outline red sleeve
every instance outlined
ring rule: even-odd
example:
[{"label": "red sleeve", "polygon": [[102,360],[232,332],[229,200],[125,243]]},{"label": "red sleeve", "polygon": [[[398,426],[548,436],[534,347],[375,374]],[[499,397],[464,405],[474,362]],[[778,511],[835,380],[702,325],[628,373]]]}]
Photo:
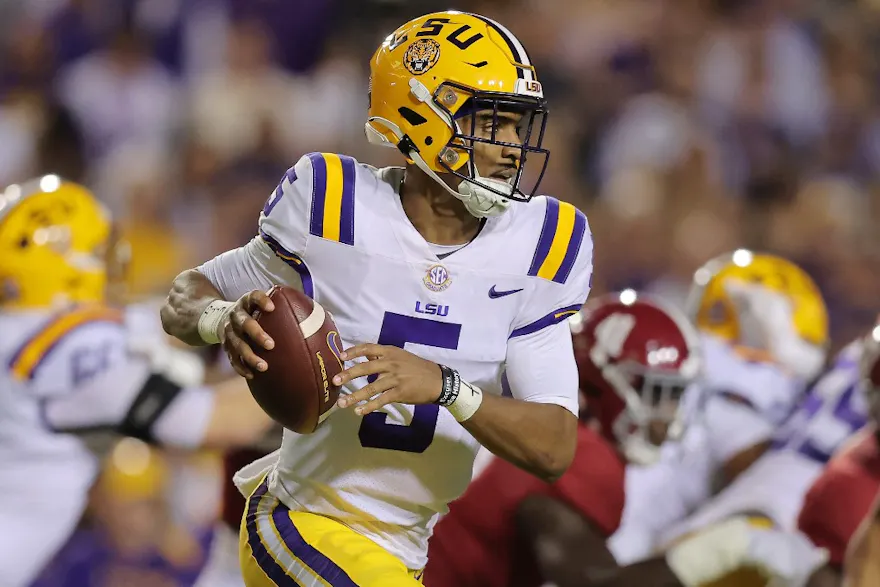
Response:
[{"label": "red sleeve", "polygon": [[552,494],[593,522],[607,536],[613,534],[620,524],[624,505],[624,463],[611,445],[594,431],[579,425],[578,444],[573,462],[565,474],[552,485]]},{"label": "red sleeve", "polygon": [[832,461],[814,484],[806,496],[798,521],[799,529],[817,545],[829,549],[831,565],[842,566],[848,544],[854,532],[868,512],[880,486],[880,480],[875,472],[866,468],[867,461],[876,460],[877,445],[873,436],[868,436]]}]

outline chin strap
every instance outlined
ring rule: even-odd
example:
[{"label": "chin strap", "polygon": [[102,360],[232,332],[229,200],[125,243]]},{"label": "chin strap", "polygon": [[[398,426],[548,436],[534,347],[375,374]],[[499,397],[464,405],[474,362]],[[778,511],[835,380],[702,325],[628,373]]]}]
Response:
[{"label": "chin strap", "polygon": [[[489,185],[508,197],[514,190],[508,182],[482,177],[474,166],[475,176],[470,180],[462,180],[454,190],[433,171],[415,148],[406,148],[406,136],[398,125],[384,118],[371,117],[365,125],[365,130],[368,141],[372,144],[396,148],[409,158],[424,172],[452,195],[463,202],[468,212],[478,218],[498,216],[506,212],[510,205],[510,199],[482,186]],[[431,94],[425,86],[415,78],[411,78],[409,84],[412,95],[429,106],[441,119],[447,119],[452,128],[457,128],[456,123],[433,102]],[[378,131],[372,124],[380,124],[394,135],[396,142],[391,141],[386,135]]]},{"label": "chin strap", "polygon": [[[468,180],[462,180],[458,186],[458,191],[452,188],[432,170],[418,152],[411,152],[409,156],[419,168],[443,187],[449,193],[461,201],[469,213],[478,218],[498,216],[506,212],[510,205],[510,200]],[[489,183],[501,191],[512,192],[512,188],[508,183],[488,178],[483,178],[475,168],[475,176],[474,181],[480,181]]]}]

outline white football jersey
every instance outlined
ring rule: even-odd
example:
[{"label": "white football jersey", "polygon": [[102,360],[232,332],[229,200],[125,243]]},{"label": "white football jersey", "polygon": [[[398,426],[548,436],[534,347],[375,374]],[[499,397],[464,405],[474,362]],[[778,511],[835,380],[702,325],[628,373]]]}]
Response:
[{"label": "white football jersey", "polygon": [[779,527],[788,531],[796,530],[798,517],[805,495],[834,453],[859,431],[868,421],[867,401],[862,390],[858,363],[862,350],[861,341],[850,344],[840,353],[830,368],[817,380],[797,409],[777,431],[770,449],[732,483],[691,515],[676,531],[678,535],[702,528],[736,514],[754,512],[767,516]]},{"label": "white football jersey", "polygon": [[[303,157],[287,174],[265,206],[260,218],[260,236],[242,249],[224,254],[200,268],[229,300],[251,289],[296,281],[277,264],[280,258],[300,275],[304,290],[332,314],[345,347],[367,342],[399,346],[426,359],[458,369],[464,379],[491,394],[501,395],[501,373],[506,369],[513,396],[521,400],[557,404],[577,414],[577,372],[566,318],[580,309],[589,292],[592,263],[592,241],[585,216],[570,205],[545,196],[512,205],[507,213],[486,220],[477,236],[465,246],[445,255],[423,238],[406,216],[398,193],[403,177],[403,168],[374,169],[345,156],[315,153]],[[425,566],[427,541],[436,519],[470,482],[478,442],[445,410],[434,404],[417,406],[394,404],[362,418],[349,409],[336,411],[311,435],[298,435],[286,430],[280,456],[269,478],[269,490],[289,507],[330,516],[377,542],[414,570]],[[343,393],[355,391],[368,381],[354,380]]]},{"label": "white football jersey", "polygon": [[[201,387],[185,388],[158,374],[150,358],[128,352],[133,326],[123,312],[104,307],[88,306],[57,313],[29,312],[0,314],[0,361],[5,368],[0,376],[0,514],[0,525],[10,538],[0,550],[0,585],[15,587],[28,584],[63,543],[75,527],[86,504],[88,492],[98,470],[100,451],[118,431],[147,435],[170,444],[192,446],[206,426],[213,406],[213,395]],[[171,349],[166,347],[165,364],[176,363],[178,372],[198,377],[190,368],[181,370],[179,362],[169,360]],[[153,353],[162,351],[154,342]],[[159,323],[158,314],[154,314],[153,324]]]},{"label": "white football jersey", "polygon": [[[627,501],[621,526],[610,541],[612,551],[619,561],[628,563],[648,557],[661,545],[686,531],[691,513],[713,496],[718,475],[724,463],[741,451],[772,438],[773,434],[795,407],[803,394],[804,383],[776,364],[756,356],[755,352],[735,347],[716,337],[704,334],[700,339],[705,364],[700,382],[688,388],[683,399],[687,427],[682,439],[664,446],[659,463],[646,467],[627,467]],[[658,500],[663,500],[664,507],[657,507]]]}]

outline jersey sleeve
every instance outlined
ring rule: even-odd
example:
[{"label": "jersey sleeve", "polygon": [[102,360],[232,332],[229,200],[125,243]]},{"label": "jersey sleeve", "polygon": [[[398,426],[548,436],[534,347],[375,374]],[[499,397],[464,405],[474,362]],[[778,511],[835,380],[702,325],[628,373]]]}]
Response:
[{"label": "jersey sleeve", "polygon": [[288,262],[278,256],[261,236],[257,236],[246,245],[226,252],[195,268],[200,272],[218,289],[225,299],[234,300],[255,289],[267,290],[276,284],[284,284],[303,290],[307,280]]},{"label": "jersey sleeve", "polygon": [[259,230],[261,235],[276,253],[287,257],[300,256],[304,254],[308,243],[310,223],[314,199],[313,194],[318,187],[315,175],[316,170],[315,160],[323,160],[320,155],[311,154],[304,156],[292,167],[288,170],[266,202],[259,218]]},{"label": "jersey sleeve", "polygon": [[624,465],[609,445],[594,432],[582,427],[579,431],[578,444],[574,460],[564,475],[552,485],[552,494],[591,521],[608,537],[619,527],[624,507]]},{"label": "jersey sleeve", "polygon": [[592,272],[592,239],[585,215],[570,204],[547,198],[542,227],[528,273],[533,279],[531,291],[513,325],[509,336],[506,363],[506,374],[512,396],[517,399],[541,403],[555,403],[578,415],[577,391],[578,385],[577,369],[567,319],[581,309],[590,291]]},{"label": "jersey sleeve", "polygon": [[726,396],[722,394],[715,394],[707,399],[702,416],[705,422],[705,428],[708,432],[707,437],[707,446],[714,462],[720,466],[744,450],[770,439],[775,429],[771,423],[751,406],[744,403],[736,396]]},{"label": "jersey sleeve", "polygon": [[849,528],[836,514],[841,508],[841,500],[845,500],[848,480],[837,471],[829,470],[819,478],[806,495],[798,520],[798,529],[806,535],[817,546],[828,549],[831,564],[839,568],[842,566],[848,544],[855,527]]},{"label": "jersey sleeve", "polygon": [[525,336],[512,338],[508,343],[505,374],[511,395],[518,400],[559,405],[576,415],[578,414],[578,372],[573,350],[571,333],[567,322],[561,322],[542,329]]},{"label": "jersey sleeve", "polygon": [[543,222],[527,274],[533,278],[533,286],[527,301],[519,313],[510,333],[511,339],[528,335],[565,320],[580,309],[586,301],[591,287],[593,264],[593,242],[586,216],[572,205],[548,197]]},{"label": "jersey sleeve", "polygon": [[864,518],[868,514],[880,487],[880,474],[875,474],[873,466],[868,470],[865,465],[876,466],[876,460],[864,459],[864,455],[877,455],[876,442],[872,428],[862,432],[860,438],[832,460],[810,489],[804,500],[798,520],[798,528],[818,546],[828,549],[831,564],[839,568],[843,565],[849,542]]},{"label": "jersey sleeve", "polygon": [[647,466],[627,465],[626,470],[625,494],[626,500],[621,526],[608,542],[610,550],[620,564],[630,564],[648,558],[662,546],[667,537],[667,532],[687,517],[697,504],[704,502],[710,495],[710,464],[707,453],[703,448],[704,439],[701,422],[687,428],[684,437],[675,441],[668,441],[662,446],[659,461]]},{"label": "jersey sleeve", "polygon": [[130,352],[129,333],[121,322],[101,321],[76,330],[58,341],[51,354],[40,367],[34,385],[42,389],[41,412],[44,425],[54,432],[75,434],[101,430],[114,431],[148,441],[185,447],[197,445],[206,430],[213,408],[213,396],[208,389],[192,383],[203,371],[194,368],[183,356],[189,357],[189,353],[169,347],[160,360],[157,348],[152,355]]}]

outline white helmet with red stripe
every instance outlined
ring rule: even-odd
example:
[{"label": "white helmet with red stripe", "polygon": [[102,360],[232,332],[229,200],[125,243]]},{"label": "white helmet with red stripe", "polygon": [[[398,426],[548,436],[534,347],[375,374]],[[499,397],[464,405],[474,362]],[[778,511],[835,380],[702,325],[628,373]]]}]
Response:
[{"label": "white helmet with red stripe", "polygon": [[654,299],[649,299],[629,289],[620,293],[602,296],[590,302],[571,321],[581,389],[587,397],[588,410],[598,421],[606,437],[617,443],[629,461],[643,464],[651,462],[659,456],[659,443],[666,434],[677,435],[681,428],[678,405],[681,395],[699,373],[701,366],[698,333],[682,314]]}]

